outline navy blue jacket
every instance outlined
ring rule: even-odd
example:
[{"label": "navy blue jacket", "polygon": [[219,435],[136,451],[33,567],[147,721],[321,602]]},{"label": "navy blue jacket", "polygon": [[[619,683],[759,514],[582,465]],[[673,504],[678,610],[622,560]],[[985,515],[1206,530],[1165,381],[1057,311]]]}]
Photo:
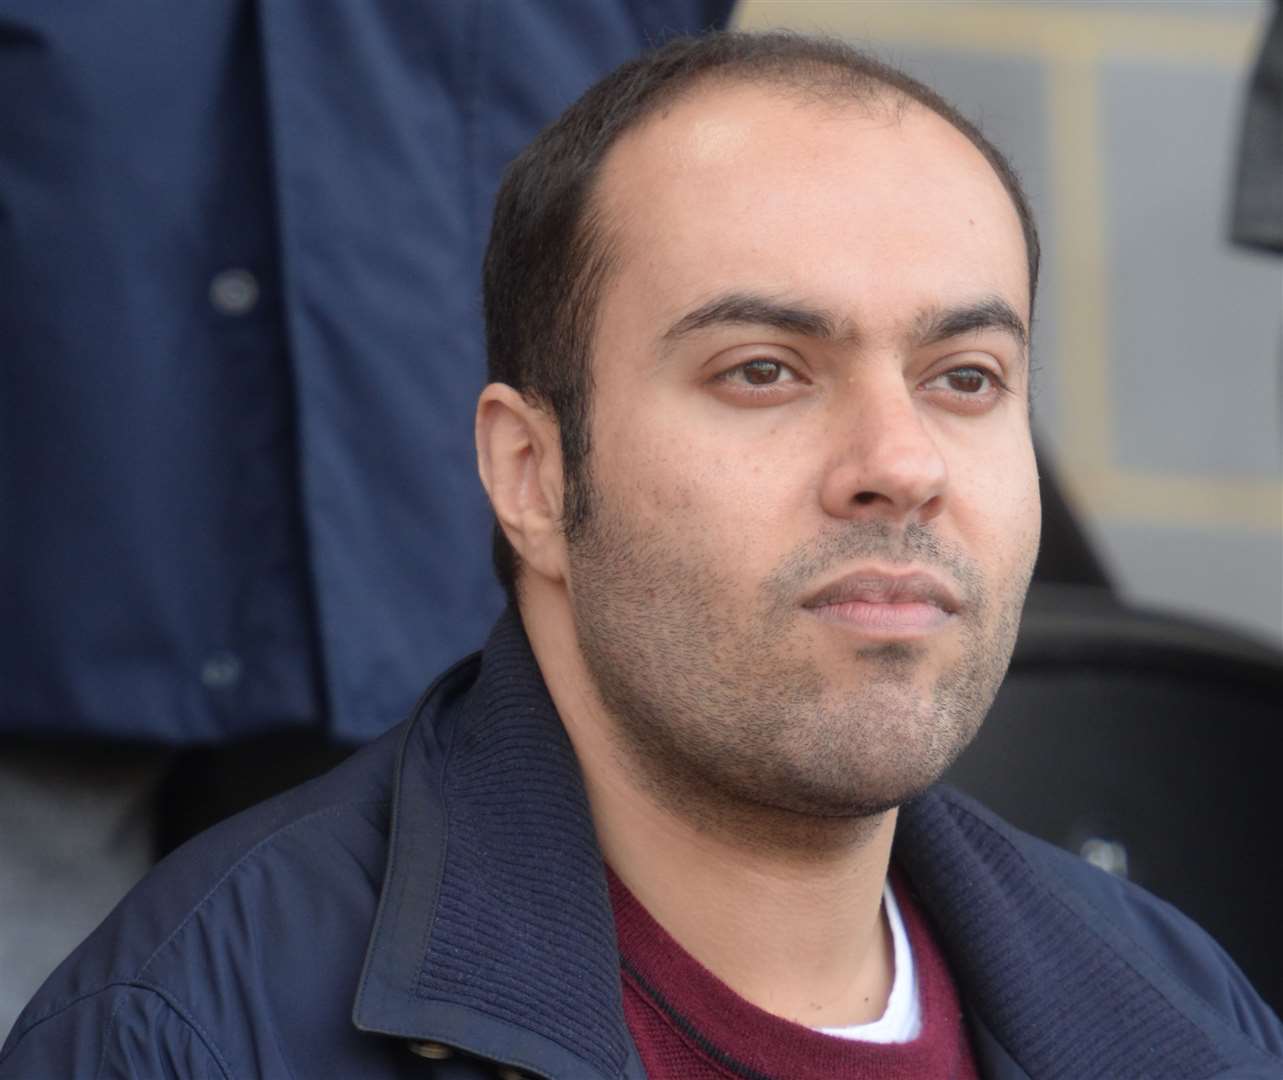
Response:
[{"label": "navy blue jacket", "polygon": [[494,193],[506,162],[591,82],[662,35],[725,22],[732,0],[221,0],[184,4],[0,0],[0,695],[0,735],[89,736],[193,745],[324,723],[337,741],[368,740],[405,716],[427,676],[482,642],[502,603],[489,566],[490,513],[476,475],[471,425],[485,370],[478,281]]},{"label": "navy blue jacket", "polygon": [[[159,866],[52,977],[24,1012],[0,1055],[0,1080],[164,1078],[319,1080],[326,1078],[494,1077],[498,1066],[558,1080],[641,1080],[644,1074],[625,1024],[611,909],[577,763],[515,615],[504,616],[483,653],[452,668],[429,691],[410,720],[329,774],[231,820],[185,846]],[[1261,1080],[1283,1076],[1283,1028],[1216,944],[1164,902],[1008,826],[962,795],[940,787],[902,808],[894,853],[931,920],[959,985],[983,1075],[991,1080]]]}]

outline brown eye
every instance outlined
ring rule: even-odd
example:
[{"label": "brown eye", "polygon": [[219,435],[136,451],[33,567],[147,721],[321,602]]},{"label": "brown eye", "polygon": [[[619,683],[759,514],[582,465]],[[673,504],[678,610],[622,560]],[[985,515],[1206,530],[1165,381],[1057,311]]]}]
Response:
[{"label": "brown eye", "polygon": [[746,382],[752,385],[760,386],[773,384],[779,380],[784,370],[784,366],[778,362],[762,359],[750,361],[742,365],[740,369]]},{"label": "brown eye", "polygon": [[964,394],[968,396],[976,396],[994,388],[998,381],[984,369],[967,367],[953,369],[935,377],[930,381],[937,385],[942,384],[957,394]]},{"label": "brown eye", "polygon": [[721,387],[732,402],[753,407],[778,404],[793,400],[808,382],[799,372],[785,360],[772,359],[769,355],[754,355],[746,349],[740,354],[747,353],[751,358],[723,369],[711,381]]},{"label": "brown eye", "polygon": [[946,377],[950,388],[955,391],[966,394],[976,394],[981,393],[988,388],[989,376],[978,368],[962,368],[948,373]]}]

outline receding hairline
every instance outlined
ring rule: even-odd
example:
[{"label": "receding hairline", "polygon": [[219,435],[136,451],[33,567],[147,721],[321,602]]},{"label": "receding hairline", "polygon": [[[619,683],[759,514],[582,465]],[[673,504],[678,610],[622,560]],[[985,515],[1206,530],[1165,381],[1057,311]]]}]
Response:
[{"label": "receding hairline", "polygon": [[[616,137],[600,158],[585,194],[579,230],[600,257],[597,300],[599,305],[621,262],[622,222],[627,218],[629,206],[617,200],[613,206],[602,195],[620,150],[645,134],[681,106],[697,104],[700,97],[710,97],[720,90],[780,90],[801,108],[817,108],[837,114],[855,109],[871,120],[884,119],[899,126],[909,114],[919,114],[943,123],[977,155],[1003,190],[1013,214],[1020,221],[1022,210],[1002,174],[970,134],[936,109],[907,90],[873,75],[828,62],[808,61],[805,72],[784,60],[763,69],[743,70],[735,63],[695,74],[679,84],[661,89]],[[1033,265],[1030,272],[1029,314],[1032,319]],[[1028,239],[1021,221],[1020,232],[1028,255]]]},{"label": "receding hairline", "polygon": [[970,143],[968,135],[940,113],[905,90],[874,75],[859,73],[830,62],[807,61],[805,71],[776,57],[776,63],[749,71],[734,63],[693,74],[684,80],[657,90],[605,150],[592,174],[584,205],[594,208],[604,179],[621,146],[634,141],[681,106],[695,103],[701,96],[712,96],[719,90],[777,90],[801,107],[813,107],[838,113],[857,108],[872,120],[884,117],[898,124],[910,110],[919,109],[936,116]]}]

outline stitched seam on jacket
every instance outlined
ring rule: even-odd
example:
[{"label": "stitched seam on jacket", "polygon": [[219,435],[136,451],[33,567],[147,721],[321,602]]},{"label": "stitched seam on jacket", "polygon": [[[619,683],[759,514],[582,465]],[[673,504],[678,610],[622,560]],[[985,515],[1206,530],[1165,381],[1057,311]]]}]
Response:
[{"label": "stitched seam on jacket", "polygon": [[[388,805],[386,799],[371,799],[341,803],[319,809],[287,823],[264,837],[236,859],[148,957],[132,976],[114,978],[94,989],[75,996],[52,1007],[25,1027],[15,1047],[38,1027],[81,1002],[116,987],[144,989],[157,994],[198,1034],[228,1080],[234,1079],[224,1059],[195,1017],[168,991],[143,978],[154,961],[169,946],[219,890],[242,866],[266,847],[298,827],[315,819],[339,816],[351,810],[363,807]],[[105,1035],[109,1035],[115,1024],[117,1014],[124,1004],[123,999],[113,1009]],[[95,1075],[100,1077],[106,1061],[107,1043],[106,1039]]]},{"label": "stitched seam on jacket", "polygon": [[436,923],[440,905],[441,888],[444,879],[449,844],[450,822],[449,787],[448,773],[459,734],[457,728],[452,730],[449,746],[445,748],[440,771],[442,782],[440,786],[441,836],[438,859],[432,875],[434,903],[431,913],[425,921],[418,948],[418,959],[408,992],[417,998],[423,998],[420,986],[427,963],[429,942]]},{"label": "stitched seam on jacket", "polygon": [[261,839],[229,866],[201,899],[195,903],[179,923],[138,969],[134,978],[140,979],[158,957],[202,910],[202,909],[237,871],[263,849],[305,824],[317,819],[340,816],[353,809],[364,806],[381,806],[386,804],[386,800],[364,800],[324,807],[288,823]]},{"label": "stitched seam on jacket", "polygon": [[[170,993],[157,985],[139,980],[121,980],[111,981],[93,990],[72,997],[31,1023],[14,1042],[11,1053],[0,1058],[0,1064],[21,1046],[24,1041],[39,1027],[89,999],[116,989],[139,990],[154,994],[187,1026],[191,1028],[201,1044],[227,1080],[236,1080],[229,1064],[208,1033]],[[107,1038],[115,1026],[117,1015],[126,1002],[123,997],[113,1009],[104,1033],[104,1044],[95,1075],[100,1077],[105,1066],[108,1046]]]},{"label": "stitched seam on jacket", "polygon": [[[275,1011],[271,997],[265,994],[264,1008],[267,1013],[267,1027],[271,1034],[271,1039],[288,1074],[290,1080],[296,1080],[296,1074],[290,1063],[289,1057],[282,1042],[281,1030],[276,1020]],[[253,941],[253,953],[260,968],[264,968],[263,957],[260,944],[261,936],[255,935]]]}]

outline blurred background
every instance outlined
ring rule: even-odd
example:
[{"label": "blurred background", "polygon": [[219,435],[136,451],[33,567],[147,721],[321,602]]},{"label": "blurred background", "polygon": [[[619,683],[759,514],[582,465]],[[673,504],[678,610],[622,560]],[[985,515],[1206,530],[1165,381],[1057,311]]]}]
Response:
[{"label": "blurred background", "polygon": [[1260,0],[1013,3],[742,0],[734,21],[746,29],[781,27],[829,32],[865,44],[939,91],[971,118],[1012,158],[1033,200],[1045,248],[1032,355],[1037,366],[1035,422],[1090,539],[1124,596],[1149,606],[1201,615],[1275,643],[1283,643],[1283,455],[1281,449],[1280,335],[1283,328],[1283,259],[1230,246],[1228,224],[1247,80],[1274,4]]},{"label": "blurred background", "polygon": [[[1276,6],[1260,0],[1006,3],[732,0],[441,0],[429,5],[324,0],[198,4],[171,20],[149,5],[51,5],[42,0],[0,0],[0,650],[0,1038],[41,979],[160,855],[225,816],[324,769],[398,721],[436,671],[481,643],[502,602],[488,562],[489,513],[472,463],[471,408],[485,378],[478,277],[491,204],[503,167],[534,133],[610,67],[672,32],[722,24],[827,31],[869,48],[939,90],[1011,156],[1033,199],[1045,246],[1033,348],[1045,492],[1044,549],[1010,675],[980,738],[949,776],[1023,827],[1171,900],[1214,932],[1277,1008],[1283,1007],[1283,894],[1266,880],[1277,848],[1272,799],[1283,739],[1283,475],[1280,428],[1283,258],[1230,245],[1229,223],[1249,81]],[[1265,179],[1283,193],[1283,164]],[[1283,125],[1265,143],[1283,149]]]}]

